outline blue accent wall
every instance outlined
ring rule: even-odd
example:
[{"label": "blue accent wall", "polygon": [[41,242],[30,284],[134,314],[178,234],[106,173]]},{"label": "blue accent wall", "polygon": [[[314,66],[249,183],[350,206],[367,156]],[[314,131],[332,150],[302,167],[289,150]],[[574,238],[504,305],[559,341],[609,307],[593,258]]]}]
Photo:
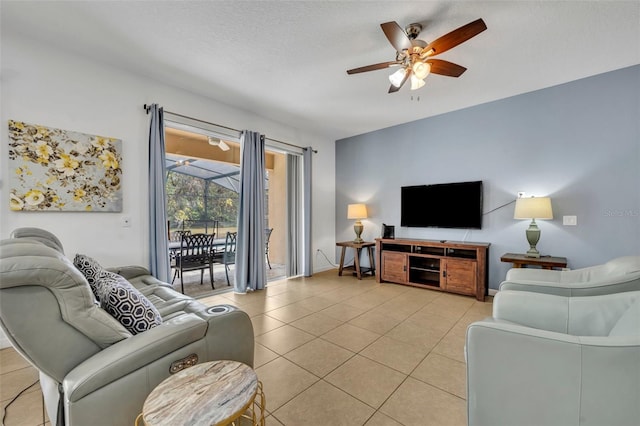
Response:
[{"label": "blue accent wall", "polygon": [[[605,262],[615,257],[640,253],[640,64],[560,85],[336,141],[336,242],[353,239],[352,221],[347,219],[347,205],[356,202],[367,203],[370,217],[364,221],[363,238],[370,241],[380,236],[382,223],[396,226],[396,237],[491,242],[489,266],[489,288],[497,289],[511,265],[500,262],[500,256],[507,252],[524,253],[529,247],[524,233],[530,221],[513,220],[513,202],[520,190],[528,195],[552,197],[554,220],[538,221],[542,236],[537,246],[541,254],[567,257],[570,268],[579,268]],[[482,230],[400,227],[400,186],[465,181],[482,180],[484,184],[484,214]],[[577,215],[577,226],[563,226],[563,215]]]}]

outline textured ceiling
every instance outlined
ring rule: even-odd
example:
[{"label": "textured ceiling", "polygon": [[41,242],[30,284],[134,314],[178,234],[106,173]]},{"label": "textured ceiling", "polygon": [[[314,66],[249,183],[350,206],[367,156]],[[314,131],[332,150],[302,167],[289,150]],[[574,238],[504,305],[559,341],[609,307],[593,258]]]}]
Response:
[{"label": "textured ceiling", "polygon": [[[271,119],[338,139],[519,94],[640,63],[640,1],[275,1],[140,1],[18,2],[1,0],[2,33],[17,32],[193,92]],[[347,69],[395,59],[395,53],[378,24],[395,20],[403,27],[415,21],[425,25],[419,39],[430,41],[477,18],[483,18],[489,30],[437,57],[469,68],[459,79],[430,75],[424,88],[410,92],[408,83],[399,93],[387,94],[389,69],[348,76]]]}]

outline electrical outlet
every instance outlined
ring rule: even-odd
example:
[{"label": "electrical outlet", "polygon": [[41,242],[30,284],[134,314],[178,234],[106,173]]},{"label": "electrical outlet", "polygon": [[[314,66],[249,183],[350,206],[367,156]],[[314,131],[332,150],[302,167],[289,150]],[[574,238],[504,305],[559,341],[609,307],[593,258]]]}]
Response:
[{"label": "electrical outlet", "polygon": [[525,196],[525,192],[523,192],[521,191],[517,193],[517,198],[524,198]]}]

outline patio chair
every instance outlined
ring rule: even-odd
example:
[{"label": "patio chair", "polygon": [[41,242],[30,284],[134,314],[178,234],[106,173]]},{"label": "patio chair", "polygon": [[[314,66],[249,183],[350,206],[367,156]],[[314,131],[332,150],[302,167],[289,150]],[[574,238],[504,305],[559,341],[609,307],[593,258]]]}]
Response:
[{"label": "patio chair", "polygon": [[189,230],[176,230],[171,232],[171,236],[170,241],[175,241],[173,242],[181,241],[182,237],[186,235],[191,235],[191,231]]},{"label": "patio chair", "polygon": [[209,270],[212,289],[214,289],[213,269],[212,262],[212,256],[214,244],[214,235],[208,234],[192,234],[190,235],[183,235],[181,241],[181,247],[176,253],[176,267],[179,272],[182,292],[184,295],[184,272],[198,270],[201,272],[201,286],[203,283],[203,278],[205,269]]},{"label": "patio chair", "polygon": [[[174,271],[173,277],[171,283],[173,284],[176,278],[176,277],[180,275],[176,260],[176,254],[180,251],[180,247],[174,247],[170,246],[169,250],[170,266]],[[187,235],[191,235],[191,230],[175,230],[170,233],[169,241],[175,243],[181,243],[183,236]]]},{"label": "patio chair", "polygon": [[236,248],[237,232],[227,232],[225,240],[224,250],[215,252],[212,258],[212,263],[224,264],[225,268],[226,277],[228,286],[230,286],[229,272],[230,270],[229,265],[234,265],[236,257]]},{"label": "patio chair", "polygon": [[271,233],[272,235],[273,228],[268,228],[266,229],[265,230],[265,254],[269,269],[272,269],[270,262],[269,255],[269,244]]}]

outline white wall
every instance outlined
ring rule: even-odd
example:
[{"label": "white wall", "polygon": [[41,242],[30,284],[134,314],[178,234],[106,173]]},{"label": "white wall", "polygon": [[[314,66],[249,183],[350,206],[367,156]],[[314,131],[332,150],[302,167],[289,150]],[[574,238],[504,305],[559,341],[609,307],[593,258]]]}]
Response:
[{"label": "white wall", "polygon": [[[313,253],[318,248],[329,252],[335,245],[334,190],[335,172],[334,141],[296,128],[292,125],[274,122],[258,115],[118,69],[116,64],[99,63],[3,30],[2,37],[1,111],[2,127],[0,201],[0,238],[6,238],[16,227],[37,226],[54,232],[61,240],[69,257],[79,252],[90,255],[106,266],[129,264],[148,265],[149,254],[147,217],[148,212],[147,155],[149,118],[143,110],[143,104],[158,103],[167,110],[236,128],[260,131],[268,137],[304,146],[312,146],[319,151],[313,157]],[[7,123],[10,119],[86,133],[115,137],[123,140],[123,213],[14,212],[9,210]],[[131,216],[132,225],[129,229],[121,226],[121,216]]]},{"label": "white wall", "polygon": [[[1,44],[0,107],[2,143],[0,147],[0,238],[7,238],[12,230],[19,227],[36,226],[52,231],[61,239],[69,258],[80,252],[92,256],[105,266],[136,264],[149,266],[148,192],[147,171],[149,117],[143,111],[143,104],[158,103],[167,110],[236,128],[260,131],[269,137],[303,146],[312,146],[319,151],[313,157],[313,238],[312,242],[313,254],[318,249],[328,252],[334,248],[335,240],[334,193],[335,171],[334,141],[322,136],[309,133],[286,124],[274,122],[265,118],[119,69],[112,64],[98,63],[59,49],[3,31]],[[8,123],[9,119],[86,133],[116,137],[123,141],[123,213],[14,212],[9,210]],[[131,228],[123,228],[120,221],[123,216],[132,217]],[[0,349],[10,345],[0,329]],[[315,271],[325,269],[326,265],[313,266]]]}]

